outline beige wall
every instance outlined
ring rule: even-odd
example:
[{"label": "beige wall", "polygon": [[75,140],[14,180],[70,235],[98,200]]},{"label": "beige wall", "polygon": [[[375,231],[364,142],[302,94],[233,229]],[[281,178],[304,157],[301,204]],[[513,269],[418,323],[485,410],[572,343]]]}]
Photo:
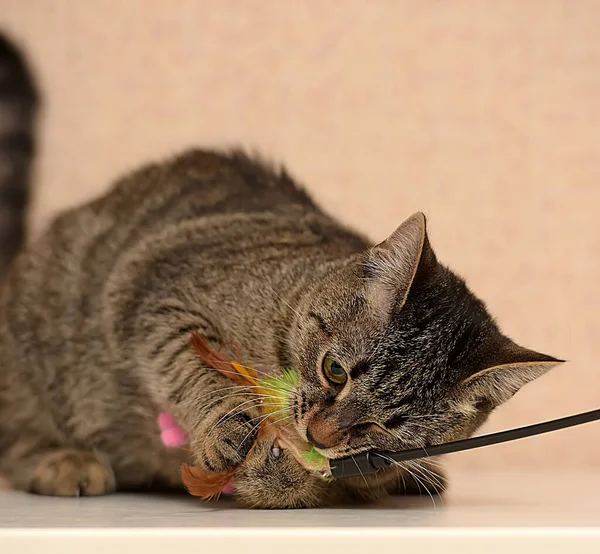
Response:
[{"label": "beige wall", "polygon": [[[80,201],[106,188],[117,172],[190,145],[240,144],[256,148],[285,163],[333,213],[380,239],[410,213],[421,208],[429,214],[432,241],[442,259],[459,271],[488,303],[508,333],[527,345],[567,358],[571,362],[523,392],[493,417],[489,430],[593,408],[600,404],[600,238],[597,212],[600,204],[600,3],[593,0],[465,1],[217,0],[213,1],[109,0],[0,0],[0,22],[29,48],[47,96],[35,218],[36,229],[57,209]],[[455,457],[454,464],[478,466],[503,464],[600,465],[600,426],[589,427]]]}]

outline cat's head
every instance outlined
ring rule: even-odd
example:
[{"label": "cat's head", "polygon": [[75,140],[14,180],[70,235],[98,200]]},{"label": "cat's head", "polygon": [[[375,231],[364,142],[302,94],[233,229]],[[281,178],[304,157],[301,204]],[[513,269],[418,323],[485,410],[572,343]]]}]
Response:
[{"label": "cat's head", "polygon": [[332,267],[315,291],[299,308],[290,337],[295,363],[300,372],[299,397],[293,407],[297,431],[331,459],[373,448],[396,450],[455,440],[469,436],[482,424],[493,409],[507,400],[526,384],[542,375],[561,360],[523,348],[503,335],[481,301],[470,292],[464,281],[438,262],[427,238],[425,217],[419,213],[409,218],[386,240],[362,255]]}]

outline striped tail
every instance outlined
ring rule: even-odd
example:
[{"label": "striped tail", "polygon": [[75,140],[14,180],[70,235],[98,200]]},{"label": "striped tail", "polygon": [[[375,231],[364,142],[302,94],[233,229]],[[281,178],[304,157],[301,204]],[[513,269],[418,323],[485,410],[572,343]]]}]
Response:
[{"label": "striped tail", "polygon": [[0,282],[4,278],[11,263],[23,246],[26,239],[27,210],[31,191],[31,172],[35,146],[34,132],[38,103],[38,97],[33,77],[21,52],[6,36],[0,33]]}]

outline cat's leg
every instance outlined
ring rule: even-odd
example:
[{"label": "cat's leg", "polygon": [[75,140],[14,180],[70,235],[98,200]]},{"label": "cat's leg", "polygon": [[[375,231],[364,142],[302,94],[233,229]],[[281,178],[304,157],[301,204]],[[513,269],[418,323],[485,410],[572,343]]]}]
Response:
[{"label": "cat's leg", "polygon": [[38,494],[56,496],[98,496],[114,492],[116,486],[115,477],[106,457],[100,454],[72,448],[62,448],[41,453],[35,456],[36,460],[35,466],[29,479],[28,490]]},{"label": "cat's leg", "polygon": [[34,441],[22,440],[16,443],[2,455],[0,472],[13,488],[43,495],[62,496],[93,496],[106,494],[115,491],[115,477],[106,457],[100,453],[70,447],[49,446],[46,440],[39,438]]},{"label": "cat's leg", "polygon": [[[106,304],[115,306],[116,312],[110,313],[115,346],[127,355],[132,356],[139,371],[138,376],[150,394],[153,402],[162,409],[171,411],[188,436],[190,449],[194,463],[208,472],[228,472],[236,468],[246,457],[255,440],[261,419],[260,400],[254,393],[254,387],[238,385],[203,362],[191,344],[192,333],[196,331],[208,339],[215,349],[225,342],[212,317],[207,316],[193,299],[198,296],[190,292],[184,293],[182,287],[167,298],[155,298],[136,313],[121,311],[127,300],[114,301],[121,298],[122,290]],[[133,328],[135,332],[121,332]]]},{"label": "cat's leg", "polygon": [[99,453],[78,449],[57,423],[52,410],[48,406],[47,399],[31,379],[25,378],[26,372],[16,363],[11,364],[5,349],[0,377],[0,473],[12,488],[41,494],[63,496],[96,495],[107,494],[115,489],[115,478],[106,457]]},{"label": "cat's leg", "polygon": [[32,419],[25,425],[12,428],[0,427],[0,445],[2,449],[0,457],[0,473],[10,484],[11,488],[46,495],[64,496],[101,495],[115,491],[115,478],[107,457],[98,452],[82,450],[65,444],[59,432],[53,428],[50,417]]}]

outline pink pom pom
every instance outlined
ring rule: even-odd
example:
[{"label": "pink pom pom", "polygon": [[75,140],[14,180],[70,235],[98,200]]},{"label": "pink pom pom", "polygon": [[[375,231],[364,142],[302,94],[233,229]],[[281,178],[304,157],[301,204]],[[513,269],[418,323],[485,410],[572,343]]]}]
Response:
[{"label": "pink pom pom", "polygon": [[187,444],[188,438],[185,432],[177,423],[173,415],[169,412],[164,412],[159,415],[158,422],[161,432],[161,438],[164,444],[170,448],[175,448],[183,446]]},{"label": "pink pom pom", "polygon": [[234,494],[236,490],[234,481],[233,479],[223,488],[222,493],[225,494],[230,495]]},{"label": "pink pom pom", "polygon": [[172,413],[168,412],[164,412],[159,415],[158,421],[160,429],[163,430],[178,427],[177,423]]},{"label": "pink pom pom", "polygon": [[179,427],[174,427],[172,428],[163,430],[161,433],[161,438],[166,447],[175,448],[183,446],[187,444],[188,439],[186,433]]}]

